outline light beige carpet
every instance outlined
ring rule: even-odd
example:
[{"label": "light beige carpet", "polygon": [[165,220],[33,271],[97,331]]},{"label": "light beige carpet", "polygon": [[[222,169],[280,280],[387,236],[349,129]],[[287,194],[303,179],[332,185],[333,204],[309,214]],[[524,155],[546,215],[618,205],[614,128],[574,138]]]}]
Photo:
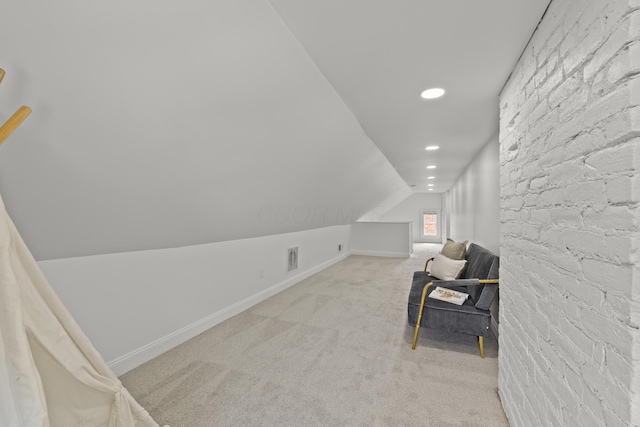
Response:
[{"label": "light beige carpet", "polygon": [[476,339],[470,336],[445,334],[422,329],[415,352],[410,347],[413,330],[407,325],[406,306],[413,271],[422,270],[425,259],[437,252],[439,245],[416,245],[416,251],[410,259],[400,259],[352,256],[238,315],[124,375],[121,379],[132,394],[160,424],[169,424],[174,427],[245,426],[400,426],[465,427],[508,426],[497,393],[497,342],[495,337],[485,340],[485,360],[480,358]]}]

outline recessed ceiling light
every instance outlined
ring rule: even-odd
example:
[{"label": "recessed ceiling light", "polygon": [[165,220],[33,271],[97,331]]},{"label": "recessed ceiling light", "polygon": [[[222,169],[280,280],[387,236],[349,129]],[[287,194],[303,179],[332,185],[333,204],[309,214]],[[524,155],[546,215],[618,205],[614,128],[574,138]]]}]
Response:
[{"label": "recessed ceiling light", "polygon": [[436,165],[429,165],[428,164],[427,169],[435,169],[436,167]]},{"label": "recessed ceiling light", "polygon": [[433,184],[428,184],[429,187],[433,187],[435,185]]},{"label": "recessed ceiling light", "polygon": [[430,188],[429,187],[428,191],[434,191],[434,189]]},{"label": "recessed ceiling light", "polygon": [[428,177],[426,178],[428,179],[435,179],[435,176],[430,176]]},{"label": "recessed ceiling light", "polygon": [[438,88],[433,88],[425,90],[421,93],[421,97],[425,99],[433,99],[438,98],[444,95],[445,91],[444,89]]},{"label": "recessed ceiling light", "polygon": [[436,145],[431,145],[426,147],[425,146],[425,150],[429,150],[430,151],[434,150],[438,150],[440,147]]}]

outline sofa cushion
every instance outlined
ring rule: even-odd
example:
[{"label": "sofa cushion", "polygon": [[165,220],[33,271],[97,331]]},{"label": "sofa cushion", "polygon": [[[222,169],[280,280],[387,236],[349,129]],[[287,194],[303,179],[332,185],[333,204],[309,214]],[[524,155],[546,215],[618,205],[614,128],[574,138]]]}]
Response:
[{"label": "sofa cushion", "polygon": [[467,263],[460,277],[465,278],[492,279],[498,278],[499,268],[498,261],[499,257],[486,249],[473,243],[471,243],[467,251],[466,256]]},{"label": "sofa cushion", "polygon": [[436,254],[432,263],[430,271],[431,276],[441,280],[454,280],[458,278],[465,265],[468,261],[464,260],[457,260],[451,259],[441,254]]},{"label": "sofa cushion", "polygon": [[[423,327],[487,337],[489,336],[491,316],[489,312],[484,310],[478,310],[470,298],[460,306],[426,297],[421,326]],[[415,327],[419,312],[419,306],[424,285],[436,279],[423,272],[415,272],[410,293],[408,308],[408,322],[410,326]],[[450,287],[452,289],[464,292],[466,288]],[[433,284],[428,291],[428,295],[437,287]]]},{"label": "sofa cushion", "polygon": [[448,237],[447,240],[440,253],[445,256],[451,259],[457,260],[461,260],[465,259],[466,247],[468,241],[466,240],[463,242],[456,242]]}]

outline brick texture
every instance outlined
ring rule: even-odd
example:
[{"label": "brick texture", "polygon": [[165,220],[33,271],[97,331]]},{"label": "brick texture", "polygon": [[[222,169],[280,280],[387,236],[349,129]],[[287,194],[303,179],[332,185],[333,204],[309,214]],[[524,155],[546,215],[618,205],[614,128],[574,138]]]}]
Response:
[{"label": "brick texture", "polygon": [[640,426],[640,1],[553,0],[500,96],[501,267],[499,390],[511,426]]}]

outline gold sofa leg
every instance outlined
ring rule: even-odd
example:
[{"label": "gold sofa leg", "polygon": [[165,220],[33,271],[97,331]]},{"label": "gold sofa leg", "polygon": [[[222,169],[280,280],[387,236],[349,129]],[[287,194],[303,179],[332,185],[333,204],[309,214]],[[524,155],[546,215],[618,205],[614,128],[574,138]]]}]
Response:
[{"label": "gold sofa leg", "polygon": [[483,336],[478,336],[478,339],[480,351],[480,355],[484,360],[484,343]]},{"label": "gold sofa leg", "polygon": [[419,313],[416,324],[413,339],[412,346],[412,350],[415,350],[420,326],[423,313],[425,300],[428,288],[434,283],[430,282],[424,286],[421,298],[420,308],[419,309]]}]

